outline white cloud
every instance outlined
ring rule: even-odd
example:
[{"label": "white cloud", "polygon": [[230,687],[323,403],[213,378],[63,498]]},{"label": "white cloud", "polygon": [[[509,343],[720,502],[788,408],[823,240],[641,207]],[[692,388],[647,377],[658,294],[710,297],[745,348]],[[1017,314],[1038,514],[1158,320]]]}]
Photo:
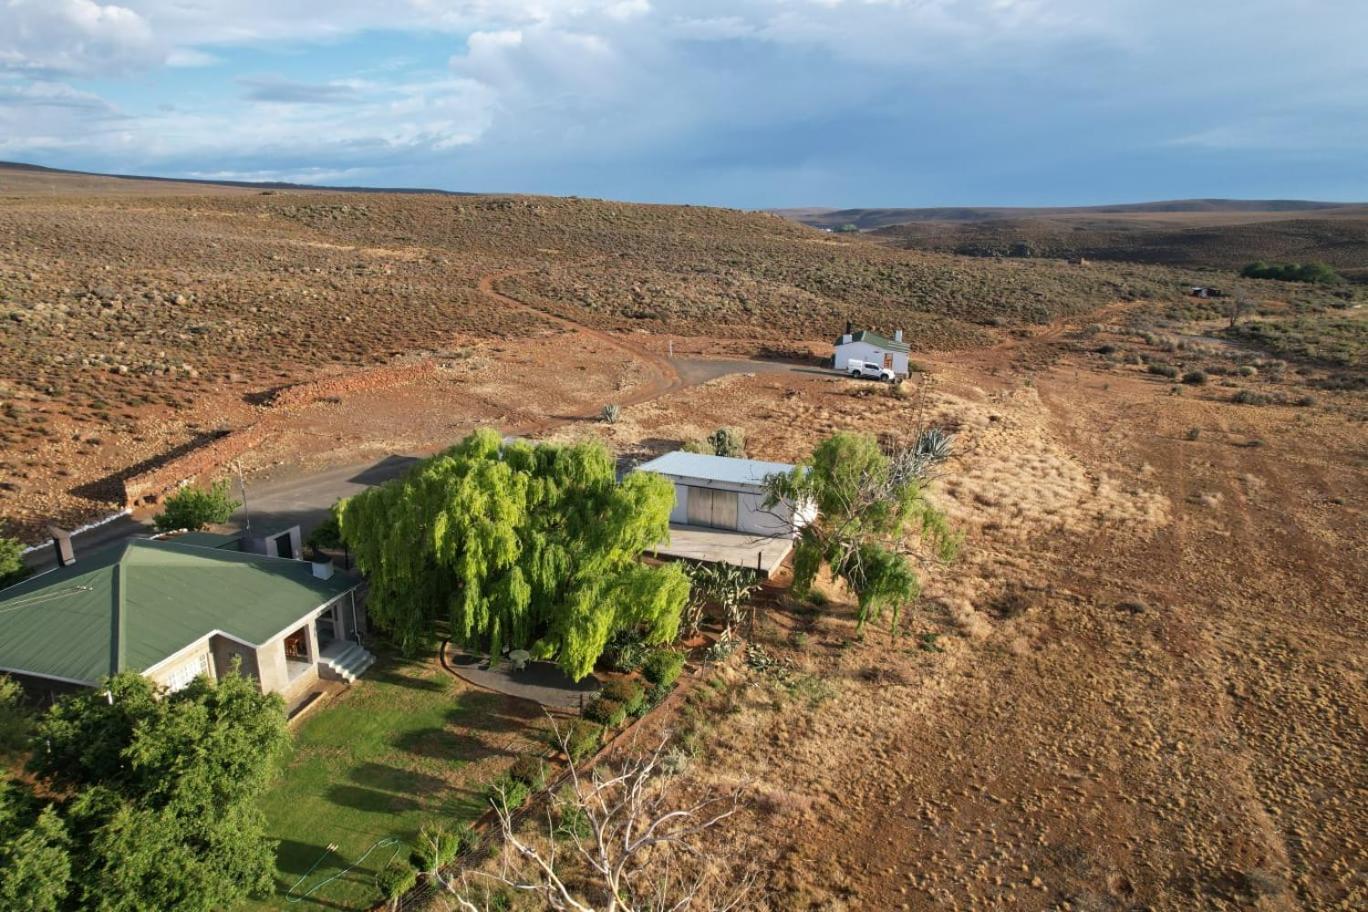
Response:
[{"label": "white cloud", "polygon": [[[465,185],[469,173],[506,186],[577,191],[583,181],[608,183],[633,166],[659,177],[662,162],[741,187],[770,173],[775,181],[818,181],[851,170],[851,161],[916,159],[940,148],[965,169],[968,155],[1065,160],[1083,147],[1159,151],[1249,149],[1274,144],[1281,123],[1268,98],[1308,106],[1295,125],[1299,148],[1360,140],[1339,122],[1368,122],[1368,75],[1359,37],[1368,30],[1368,5],[1359,0],[1316,0],[1321,14],[1288,18],[1281,0],[1247,0],[1235,16],[1225,3],[1149,0],[387,0],[0,0],[0,149],[80,149],[120,167],[259,173],[385,174],[401,168]],[[236,46],[313,50],[370,31],[422,33],[428,62],[433,33],[450,40],[447,72],[424,71],[408,61],[353,70],[339,53],[335,68],[286,79],[259,72],[228,72],[238,91],[208,101],[167,78],[137,117],[121,113],[95,95],[65,94],[61,79],[113,80],[172,67],[230,66]],[[889,165],[887,181],[904,180],[908,169]]]},{"label": "white cloud", "polygon": [[163,59],[150,24],[134,10],[118,5],[102,5],[91,0],[10,0],[0,11],[0,69],[24,71],[79,73],[124,71],[153,65]]}]

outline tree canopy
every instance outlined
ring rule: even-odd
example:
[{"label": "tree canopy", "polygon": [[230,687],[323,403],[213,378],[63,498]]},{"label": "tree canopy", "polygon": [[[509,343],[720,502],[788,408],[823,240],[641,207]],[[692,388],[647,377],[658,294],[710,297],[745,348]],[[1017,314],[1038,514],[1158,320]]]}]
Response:
[{"label": "tree canopy", "polygon": [[1341,276],[1329,265],[1322,263],[1269,263],[1262,260],[1247,265],[1240,271],[1243,277],[1249,278],[1304,282],[1323,284],[1335,284],[1342,281]]},{"label": "tree canopy", "polygon": [[198,530],[208,525],[227,522],[241,503],[230,498],[227,481],[219,481],[206,490],[190,486],[183,487],[166,498],[163,511],[152,518],[154,525],[159,531]]},{"label": "tree canopy", "polygon": [[433,623],[445,614],[455,642],[496,655],[505,647],[526,648],[539,657],[552,659],[576,680],[589,673],[615,632],[641,626],[649,643],[667,642],[677,635],[680,613],[688,595],[688,581],[680,567],[646,568],[636,560],[645,549],[667,538],[674,495],[671,483],[650,473],[633,473],[618,483],[613,459],[601,443],[587,442],[570,446],[503,444],[497,432],[485,429],[419,465],[403,477],[344,501],[338,509],[342,535],[371,582],[368,610],[371,619],[403,648],[414,649],[429,636]]},{"label": "tree canopy", "polygon": [[270,889],[275,854],[258,803],[288,740],[283,702],[275,695],[263,695],[253,680],[233,674],[214,684],[202,679],[175,694],[161,694],[151,681],[130,672],[110,679],[103,688],[77,693],[58,702],[38,724],[30,768],[51,798],[41,801],[29,786],[13,781],[0,786],[0,903],[6,910],[128,912],[155,908],[208,912],[229,907],[254,892]]},{"label": "tree canopy", "polygon": [[925,549],[938,559],[950,559],[958,548],[958,541],[943,515],[923,497],[930,466],[948,454],[948,437],[934,430],[920,436],[917,446],[889,457],[871,436],[841,432],[820,443],[811,456],[789,473],[769,478],[767,503],[772,507],[781,500],[816,505],[818,518],[800,529],[795,543],[794,592],[801,597],[809,590],[823,564],[829,566],[833,575],[845,583],[858,600],[860,626],[890,608],[895,624],[898,610],[920,594],[920,581],[911,559]]}]

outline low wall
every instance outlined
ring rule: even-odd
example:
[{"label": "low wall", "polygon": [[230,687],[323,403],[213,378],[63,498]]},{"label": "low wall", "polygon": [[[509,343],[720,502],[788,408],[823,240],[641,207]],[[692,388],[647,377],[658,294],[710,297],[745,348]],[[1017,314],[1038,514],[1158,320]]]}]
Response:
[{"label": "low wall", "polygon": [[[270,434],[262,424],[258,423],[228,434],[154,468],[125,479],[123,483],[125,504],[130,509],[158,502],[162,496],[181,484],[218,471],[227,463],[260,444]],[[430,360],[414,362],[328,377],[291,386],[277,392],[270,401],[267,412],[297,408],[328,397],[397,386],[416,381],[435,372],[436,364]]]},{"label": "low wall", "polygon": [[157,502],[165,494],[184,482],[216,471],[228,462],[257,445],[269,435],[261,424],[256,424],[218,438],[205,445],[147,471],[123,480],[125,504],[130,509]]},{"label": "low wall", "polygon": [[271,400],[271,408],[291,408],[309,404],[324,398],[363,391],[381,389],[410,383],[434,373],[437,367],[431,359],[416,362],[333,376],[288,387],[279,391]]}]

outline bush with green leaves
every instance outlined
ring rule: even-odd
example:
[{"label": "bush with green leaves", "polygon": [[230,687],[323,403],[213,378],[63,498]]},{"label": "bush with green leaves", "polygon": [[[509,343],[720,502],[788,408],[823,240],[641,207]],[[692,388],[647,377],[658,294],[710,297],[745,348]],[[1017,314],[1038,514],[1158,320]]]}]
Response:
[{"label": "bush with green leaves", "polygon": [[418,832],[411,857],[412,863],[418,870],[431,873],[439,870],[448,864],[467,847],[473,843],[473,832],[467,824],[463,824],[454,830],[439,822],[430,822],[423,825]]},{"label": "bush with green leaves", "polygon": [[30,572],[23,560],[23,544],[17,539],[0,537],[0,589],[18,582],[26,577]]},{"label": "bush with green leaves", "polygon": [[647,659],[642,668],[642,675],[650,682],[660,687],[668,687],[676,681],[683,669],[685,662],[685,657],[682,653],[671,650],[655,650]]},{"label": "bush with green leaves", "polygon": [[393,905],[417,885],[418,871],[406,860],[395,858],[385,865],[376,876],[376,883],[382,898]]},{"label": "bush with green leaves", "polygon": [[0,674],[0,757],[22,751],[28,744],[33,722],[32,714],[25,702],[22,686],[9,675]]},{"label": "bush with green leaves", "polygon": [[703,605],[713,604],[722,609],[727,632],[732,631],[745,620],[746,608],[751,596],[760,588],[761,582],[756,573],[748,568],[719,562],[692,564],[687,567],[691,583],[690,601],[685,613],[685,622],[689,632],[696,632],[701,622]]},{"label": "bush with green leaves", "polygon": [[510,768],[508,775],[511,779],[522,783],[535,790],[544,787],[546,778],[546,764],[542,757],[531,754],[523,754],[516,759]]},{"label": "bush with green leaves", "polygon": [[603,734],[602,726],[584,719],[578,719],[561,728],[559,734],[552,733],[552,742],[557,748],[561,747],[561,737],[565,740],[564,746],[571,760],[577,762],[591,755],[597,751],[602,742]]},{"label": "bush with green leaves", "polygon": [[241,504],[231,498],[227,480],[222,480],[205,489],[187,485],[165,498],[162,512],[153,517],[155,529],[164,532],[179,530],[198,530],[212,524],[226,523]]},{"label": "bush with green leaves", "polygon": [[682,569],[674,565],[651,567],[638,562],[641,553],[667,537],[674,496],[673,484],[654,473],[633,473],[618,481],[615,460],[600,441],[561,445],[505,444],[497,432],[485,428],[436,457],[421,462],[401,478],[364,492],[339,504],[340,527],[360,569],[369,575],[368,616],[404,650],[414,651],[427,641],[443,613],[456,643],[497,656],[507,645],[553,661],[575,681],[587,676],[614,637],[625,631],[638,631],[645,641],[656,645],[674,640],[690,585]]},{"label": "bush with green leaves", "polygon": [[1190,385],[1202,385],[1207,383],[1209,378],[1208,374],[1204,370],[1194,369],[1185,372],[1182,376],[1182,383]]},{"label": "bush with green leaves", "polygon": [[1303,264],[1289,263],[1269,263],[1261,261],[1248,264],[1241,271],[1241,276],[1246,278],[1265,279],[1293,282],[1303,282],[1321,284],[1337,284],[1344,280],[1330,265],[1315,262]]},{"label": "bush with green leaves", "polygon": [[0,908],[49,912],[94,908],[109,910],[170,909],[205,912],[231,908],[251,894],[272,889],[276,846],[267,833],[261,800],[288,742],[284,705],[277,695],[262,694],[256,680],[229,674],[216,683],[200,679],[176,693],[165,693],[148,679],[131,672],[115,676],[99,687],[61,698],[39,721],[34,736],[44,749],[33,754],[29,768],[41,789],[13,782],[0,796]]},{"label": "bush with green leaves", "polygon": [[327,518],[314,529],[308,537],[306,544],[315,551],[322,550],[338,550],[343,548],[345,544],[343,540],[339,521],[335,512],[330,512]]},{"label": "bush with green leaves", "polygon": [[619,421],[621,414],[621,407],[616,404],[608,404],[603,407],[600,417],[603,422],[609,424],[615,424]]},{"label": "bush with green leaves", "polygon": [[1150,362],[1146,369],[1148,373],[1171,379],[1178,377],[1180,372],[1178,368],[1171,364],[1160,362]]},{"label": "bush with green leaves", "polygon": [[646,695],[645,688],[640,682],[629,679],[616,679],[605,684],[601,691],[601,697],[621,704],[629,715],[636,715],[644,704]]},{"label": "bush with green leaves", "polygon": [[717,429],[707,438],[714,454],[718,456],[736,458],[744,458],[746,454],[746,438],[744,430],[738,427],[726,426]]},{"label": "bush with green leaves", "polygon": [[584,711],[584,718],[610,728],[614,728],[622,724],[628,714],[624,705],[614,700],[600,697],[589,704]]},{"label": "bush with green leaves", "polygon": [[946,562],[957,553],[960,539],[950,528],[944,514],[926,499],[924,490],[932,464],[916,447],[886,453],[871,435],[842,432],[823,441],[812,454],[789,473],[768,478],[766,505],[773,507],[781,502],[816,506],[817,518],[796,530],[793,594],[800,599],[806,597],[823,565],[856,596],[858,627],[888,608],[891,612],[890,629],[895,629],[900,611],[920,596],[920,582],[912,558],[931,556]]},{"label": "bush with green leaves", "polygon": [[518,808],[525,804],[529,798],[532,790],[527,783],[514,778],[510,774],[505,774],[490,784],[487,790],[487,800],[490,804],[504,806],[510,811]]}]

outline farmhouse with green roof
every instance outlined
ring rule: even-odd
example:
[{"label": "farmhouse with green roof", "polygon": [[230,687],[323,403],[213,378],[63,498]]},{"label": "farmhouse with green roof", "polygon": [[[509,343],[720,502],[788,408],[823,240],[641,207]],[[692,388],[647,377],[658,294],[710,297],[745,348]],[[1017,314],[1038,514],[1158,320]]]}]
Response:
[{"label": "farmhouse with green roof", "polygon": [[232,541],[194,544],[175,540],[132,539],[80,557],[74,562],[0,591],[0,671],[12,674],[36,690],[57,690],[72,686],[95,686],[106,677],[124,671],[136,671],[175,691],[202,675],[215,679],[239,663],[242,673],[256,677],[264,691],[280,693],[290,704],[307,695],[321,676],[352,680],[374,660],[357,642],[366,622],[357,597],[358,580],[332,573],[331,565],[232,551]]}]

